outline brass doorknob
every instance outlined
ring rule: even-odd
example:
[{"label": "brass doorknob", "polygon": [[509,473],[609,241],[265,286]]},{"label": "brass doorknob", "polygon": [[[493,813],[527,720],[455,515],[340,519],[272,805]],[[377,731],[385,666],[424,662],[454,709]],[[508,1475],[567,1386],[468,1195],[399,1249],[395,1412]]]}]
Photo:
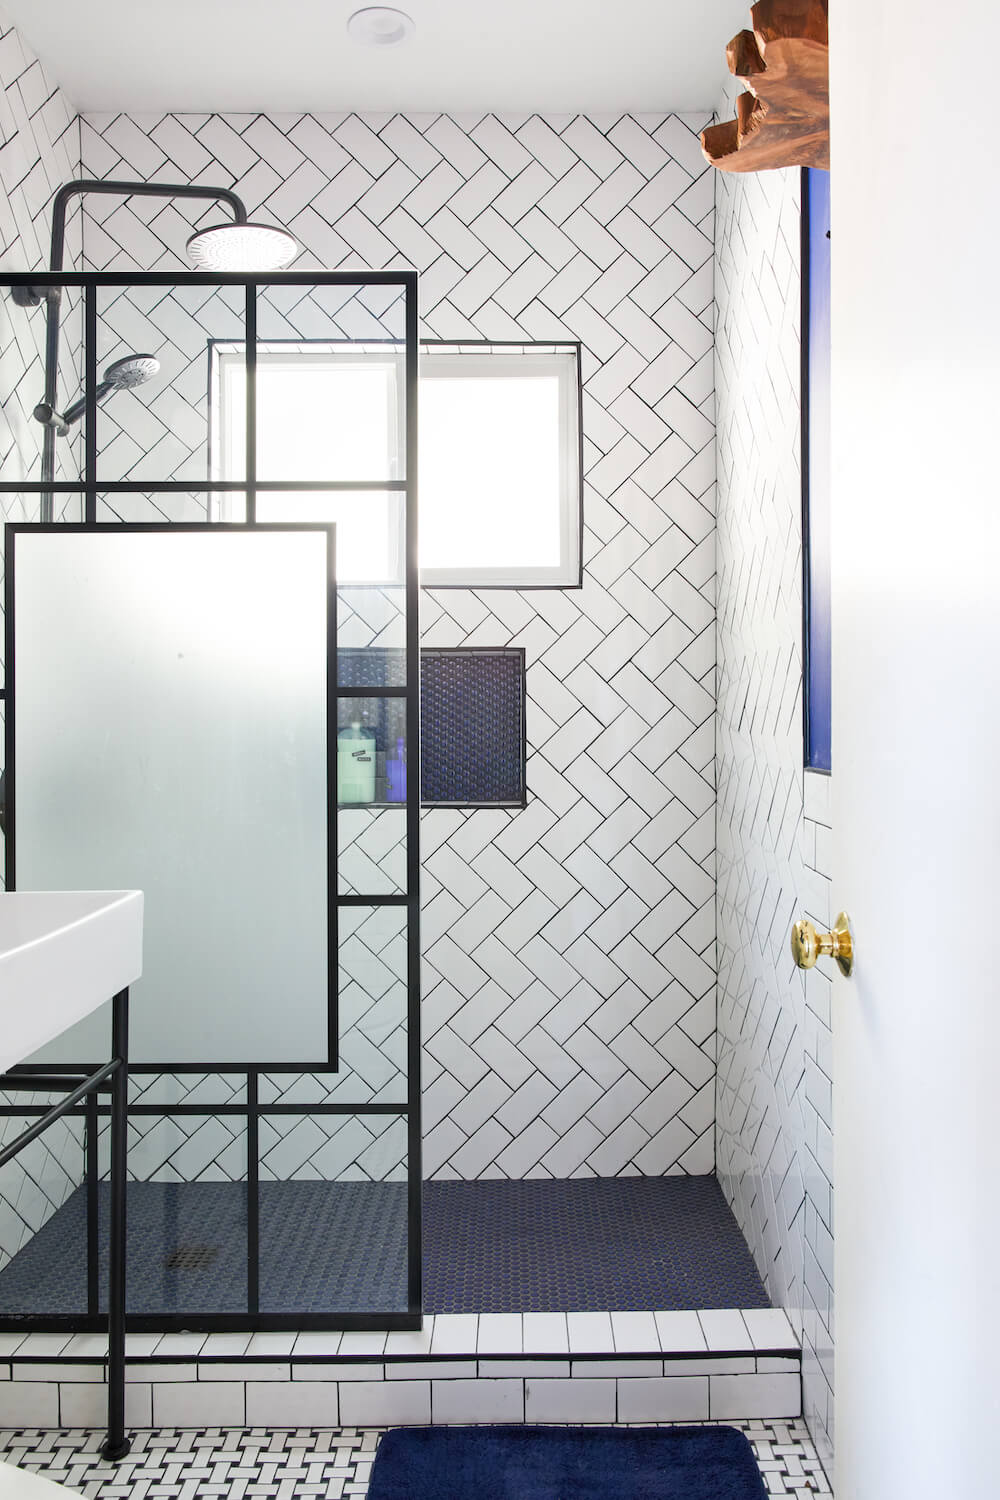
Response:
[{"label": "brass doorknob", "polygon": [[796,965],[803,969],[812,969],[820,956],[833,957],[844,976],[851,977],[854,964],[854,950],[853,939],[847,914],[841,911],[836,918],[831,932],[820,934],[809,920],[801,920],[794,924],[791,936],[791,948]]}]

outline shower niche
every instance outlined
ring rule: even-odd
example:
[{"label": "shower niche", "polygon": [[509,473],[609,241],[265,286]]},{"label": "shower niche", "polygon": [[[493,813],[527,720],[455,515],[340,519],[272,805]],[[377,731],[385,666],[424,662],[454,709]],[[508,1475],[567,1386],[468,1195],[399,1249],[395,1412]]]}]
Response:
[{"label": "shower niche", "polygon": [[[83,380],[83,416],[48,471],[1,481],[7,512],[29,518],[6,528],[6,673],[7,881],[10,889],[139,888],[146,892],[146,972],[132,992],[127,1283],[130,1328],[411,1328],[421,1323],[419,1009],[419,774],[419,652],[416,555],[416,274],[404,272],[31,276],[80,314],[79,345],[64,323],[62,391]],[[104,1105],[71,1121],[74,1179],[22,1244],[0,1244],[0,1326],[99,1328],[109,1120]],[[380,727],[369,778],[340,797],[339,734],[354,725]],[[37,1072],[76,1072],[105,1036],[99,1016],[29,1062]],[[146,350],[159,366],[152,378],[99,402],[99,374],[128,348]],[[10,1118],[40,1114],[48,1095],[0,1100]],[[392,663],[361,686],[351,671],[360,652]]]}]

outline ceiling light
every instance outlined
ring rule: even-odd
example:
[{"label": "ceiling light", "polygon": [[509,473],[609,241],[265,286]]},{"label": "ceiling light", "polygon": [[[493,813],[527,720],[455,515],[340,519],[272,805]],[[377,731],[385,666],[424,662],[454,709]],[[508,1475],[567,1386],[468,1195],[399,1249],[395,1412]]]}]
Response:
[{"label": "ceiling light", "polygon": [[410,16],[399,10],[387,7],[368,7],[352,13],[347,23],[348,34],[355,41],[362,45],[377,47],[387,47],[397,45],[410,37],[414,31],[414,22]]}]

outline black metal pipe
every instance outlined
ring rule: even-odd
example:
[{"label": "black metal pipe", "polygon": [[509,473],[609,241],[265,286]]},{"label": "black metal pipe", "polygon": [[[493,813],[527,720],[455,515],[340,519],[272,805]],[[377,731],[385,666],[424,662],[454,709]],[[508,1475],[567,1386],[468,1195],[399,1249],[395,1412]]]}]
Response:
[{"label": "black metal pipe", "polygon": [[0,1167],[5,1165],[16,1156],[18,1152],[44,1132],[47,1128],[73,1108],[77,1103],[109,1077],[118,1073],[118,1060],[112,1060],[80,1083],[66,1098],[50,1108],[12,1142],[0,1152]]},{"label": "black metal pipe", "polygon": [[89,1081],[89,1075],[80,1072],[64,1074],[41,1072],[27,1075],[12,1071],[0,1076],[0,1092],[5,1093],[21,1090],[45,1092],[60,1089],[70,1088]]},{"label": "black metal pipe", "polygon": [[98,1140],[99,1130],[98,1095],[96,1091],[87,1096],[85,1126],[87,1266],[87,1294],[88,1314],[97,1315],[100,1310],[99,1283],[99,1169]]},{"label": "black metal pipe", "polygon": [[111,1199],[108,1300],[108,1433],[100,1451],[108,1462],[117,1462],[129,1452],[132,1440],[125,1433],[125,1322],[126,1300],[126,1218],[128,989],[114,995],[112,1014],[112,1047],[116,1066],[112,1095],[111,1146]]},{"label": "black metal pipe", "polygon": [[[232,209],[235,223],[247,223],[247,209],[238,195],[226,188],[191,185],[92,179],[75,179],[61,186],[53,198],[49,269],[51,274],[60,274],[63,268],[67,209],[72,198],[90,194],[176,198],[191,198],[224,202]],[[61,286],[49,286],[44,293],[47,311],[44,404],[54,416],[57,409],[60,330],[62,290]],[[50,484],[54,479],[57,428],[49,420],[44,427],[41,464],[42,484]],[[53,494],[42,491],[39,520],[50,523],[54,518]]]}]

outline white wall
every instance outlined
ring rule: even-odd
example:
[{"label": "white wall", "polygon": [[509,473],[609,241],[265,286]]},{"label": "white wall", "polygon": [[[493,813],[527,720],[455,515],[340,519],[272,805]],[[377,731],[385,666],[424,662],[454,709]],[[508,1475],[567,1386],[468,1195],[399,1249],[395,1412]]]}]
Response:
[{"label": "white wall", "polygon": [[[719,481],[718,532],[718,843],[719,1045],[717,1107],[718,1172],[773,1300],[786,1308],[803,1341],[804,1407],[820,1453],[828,1461],[832,1445],[832,1186],[830,980],[821,967],[806,976],[795,969],[789,951],[790,924],[807,913],[826,931],[830,905],[830,778],[803,771],[800,408],[800,173],[717,174],[716,296]],[[734,86],[719,111],[733,113]]]},{"label": "white wall", "polygon": [[[422,333],[448,339],[580,340],[584,349],[585,587],[577,591],[425,591],[421,630],[428,645],[524,645],[528,664],[528,808],[522,812],[430,812],[423,818],[425,1167],[428,1175],[471,1178],[711,1171],[714,1161],[714,491],[712,222],[714,185],[696,140],[703,118],[288,117],[195,115],[140,118],[90,116],[83,121],[83,170],[91,176],[185,179],[236,187],[253,216],[285,223],[304,246],[299,266],[415,264],[421,276]],[[169,204],[88,199],[84,250],[91,269],[180,266],[188,225]],[[134,463],[161,439],[169,451],[169,391],[107,405],[106,420],[124,423],[140,407],[145,425]],[[359,1065],[338,1082],[337,1097],[365,1101],[398,1085],[395,1067],[366,1076]],[[282,1173],[309,1175],[319,1136],[302,1130],[300,1156],[283,1146]],[[192,1170],[207,1172],[229,1143],[221,1127],[215,1143],[203,1129]],[[131,307],[122,322],[157,353],[165,334]],[[292,1084],[299,1099],[322,1088],[316,1081]],[[344,1050],[365,1038],[362,1014]],[[159,513],[140,497],[135,518]],[[382,1057],[400,1054],[389,1036]]]}]

